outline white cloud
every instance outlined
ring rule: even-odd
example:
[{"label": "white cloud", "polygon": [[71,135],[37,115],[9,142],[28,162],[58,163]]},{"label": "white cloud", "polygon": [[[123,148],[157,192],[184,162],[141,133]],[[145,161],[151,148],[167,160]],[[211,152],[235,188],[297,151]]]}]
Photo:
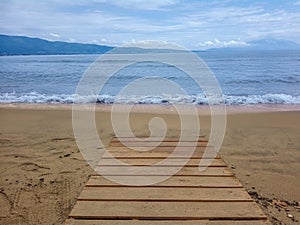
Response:
[{"label": "white cloud", "polygon": [[94,40],[94,43],[96,44],[105,45],[112,46],[116,46],[121,43],[117,43],[111,40],[109,40],[106,38],[102,38],[99,40]]},{"label": "white cloud", "polygon": [[[150,10],[156,10],[163,11],[168,10],[168,6],[173,6],[177,4],[180,4],[181,0],[77,0],[73,1],[65,0],[51,0],[51,3],[53,3],[57,6],[70,7],[74,6],[95,7],[101,8],[101,6],[106,5],[127,9]],[[28,0],[25,2],[31,2],[31,1],[35,2],[35,0]]]},{"label": "white cloud", "polygon": [[[242,45],[239,40],[248,40],[269,37],[285,38],[300,42],[300,14],[287,8],[293,6],[293,2],[270,7],[264,6],[272,3],[245,3],[238,4],[234,1],[217,1],[153,0],[80,0],[73,1],[61,0],[43,1],[25,0],[8,0],[0,1],[0,33],[13,34],[21,34],[26,36],[39,37],[64,41],[69,41],[69,36],[78,42],[89,43],[96,43],[110,45],[118,45],[133,39],[140,40],[158,40],[178,43],[189,48],[200,47],[211,47],[229,45]],[[147,12],[145,10],[157,10]]]},{"label": "white cloud", "polygon": [[186,50],[180,46],[173,43],[168,42],[166,41],[148,40],[142,40],[136,41],[138,40],[133,40],[130,42],[124,42],[124,45],[121,47],[137,47],[147,49],[165,49],[182,50]]},{"label": "white cloud", "polygon": [[69,42],[74,42],[72,43],[76,42],[76,39],[72,38],[71,38],[68,39]]},{"label": "white cloud", "polygon": [[201,49],[218,48],[235,47],[244,47],[249,46],[249,44],[243,41],[237,40],[224,41],[220,41],[217,39],[216,39],[212,41],[207,41],[198,43],[197,46],[198,47]]},{"label": "white cloud", "polygon": [[107,39],[103,38],[101,38],[101,42],[106,43],[108,42]]},{"label": "white cloud", "polygon": [[57,38],[62,37],[58,34],[54,33],[49,33],[50,36]]},{"label": "white cloud", "polygon": [[174,5],[179,2],[177,1],[179,0],[94,0],[94,2],[111,4],[119,7],[131,9],[150,10],[164,10],[162,9],[168,6]]}]

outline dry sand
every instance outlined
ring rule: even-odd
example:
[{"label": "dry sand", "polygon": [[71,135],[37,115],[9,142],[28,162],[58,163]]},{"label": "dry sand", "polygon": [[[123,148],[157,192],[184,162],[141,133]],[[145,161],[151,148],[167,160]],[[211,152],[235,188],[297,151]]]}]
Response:
[{"label": "dry sand", "polygon": [[[59,224],[63,223],[75,203],[76,199],[92,171],[80,154],[73,135],[71,106],[65,105],[0,105],[0,158],[0,224]],[[267,106],[251,107],[228,107],[228,120],[224,143],[220,153],[242,183],[257,201],[274,224],[297,224],[296,220],[300,221],[300,213],[296,206],[300,201],[300,112],[298,106]],[[170,106],[139,106],[130,117],[132,127],[136,134],[145,135],[149,134],[148,123],[153,116],[159,116],[165,119],[168,126],[168,135],[175,136],[179,134],[180,128],[178,117]],[[96,115],[97,129],[102,141],[108,144],[113,135],[110,119],[110,106],[99,106]],[[202,133],[208,135],[210,128],[210,118],[207,114],[207,107],[199,107]],[[292,215],[294,219],[288,218],[288,214]]]}]

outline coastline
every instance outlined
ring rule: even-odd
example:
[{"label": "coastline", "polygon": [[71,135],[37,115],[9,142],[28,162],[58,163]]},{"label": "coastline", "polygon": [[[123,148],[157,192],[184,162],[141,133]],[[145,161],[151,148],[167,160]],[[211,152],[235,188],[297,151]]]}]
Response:
[{"label": "coastline", "polygon": [[[241,105],[223,105],[226,109],[226,113],[233,114],[237,113],[264,112],[269,112],[292,111],[300,111],[300,104],[243,104]],[[50,103],[0,103],[0,108],[13,108],[17,107],[23,109],[57,109],[61,110],[62,109],[71,110],[74,104]],[[160,113],[176,113],[172,108],[172,104],[134,104],[135,109],[139,110],[136,112],[148,112],[150,110],[156,113],[157,111]],[[96,111],[100,111],[109,112],[111,109],[113,104],[75,104],[82,107],[87,106],[95,106]],[[205,105],[193,105],[201,112],[205,112],[209,113],[209,107],[211,106]],[[119,106],[126,106],[129,104],[116,104]],[[177,104],[177,106],[185,107],[185,104]],[[212,106],[218,108],[218,105]]]},{"label": "coastline", "polygon": [[[92,170],[82,157],[76,145],[72,127],[72,104],[0,104],[0,138],[1,142],[0,189],[0,206],[3,210],[0,215],[0,223],[9,224],[61,224],[67,217],[79,194]],[[300,194],[297,187],[300,187],[300,151],[300,105],[266,105],[226,106],[227,116],[227,127],[223,144],[220,153],[247,190],[252,193],[270,219],[274,218],[287,224],[296,224],[287,214],[292,214],[295,220],[300,220],[300,212],[293,206],[287,206],[288,211],[281,207],[276,207],[269,200],[283,200],[289,203],[300,202]],[[171,105],[138,105],[134,107],[131,119],[134,131],[139,134],[148,134],[148,122],[154,116],[161,116],[170,127],[169,135],[177,135],[180,129],[176,112]],[[96,105],[96,118],[98,134],[106,145],[114,135],[110,122],[111,105]],[[210,125],[209,106],[197,106],[200,116],[201,130],[205,135],[209,134]]]}]

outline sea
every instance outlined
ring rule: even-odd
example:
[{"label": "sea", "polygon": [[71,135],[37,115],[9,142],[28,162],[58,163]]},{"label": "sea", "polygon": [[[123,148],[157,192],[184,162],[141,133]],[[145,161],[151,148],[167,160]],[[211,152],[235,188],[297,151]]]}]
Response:
[{"label": "sea", "polygon": [[[287,50],[257,51],[207,51],[195,52],[205,63],[215,77],[221,89],[224,101],[222,104],[231,105],[272,104],[300,104],[300,51]],[[58,104],[71,104],[75,102],[76,90],[81,79],[89,68],[102,55],[32,55],[28,56],[0,56],[0,103],[35,103]],[[172,65],[151,61],[146,61],[130,65],[115,72],[103,85],[96,97],[97,104],[112,104],[116,102],[127,104],[184,104],[189,103],[201,105],[208,104],[207,97],[200,87],[183,71]],[[189,94],[187,95],[168,93],[168,87],[165,92],[148,91],[147,84],[140,88],[146,91],[138,95],[125,95],[120,97],[120,91],[127,85],[141,78],[148,78],[151,86],[151,80],[160,77],[176,83]],[[87,95],[81,97],[81,103],[95,103],[95,98]],[[113,66],[115,62],[105,62]]]}]

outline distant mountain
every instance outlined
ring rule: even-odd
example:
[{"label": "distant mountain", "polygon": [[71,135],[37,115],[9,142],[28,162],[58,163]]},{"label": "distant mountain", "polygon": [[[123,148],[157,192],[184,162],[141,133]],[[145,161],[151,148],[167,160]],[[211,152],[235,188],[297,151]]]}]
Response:
[{"label": "distant mountain", "polygon": [[0,56],[3,55],[53,55],[84,54],[102,54],[111,51],[111,53],[123,54],[127,54],[152,53],[157,53],[176,52],[176,50],[164,49],[150,49],[135,47],[122,47],[116,48],[109,46],[98,45],[94,44],[90,44],[72,43],[57,41],[50,41],[38,38],[33,38],[22,36],[17,36],[1,35],[0,33]]},{"label": "distant mountain", "polygon": [[48,54],[46,55],[67,54],[99,54],[104,53],[114,48],[112,47],[92,44],[88,44],[72,43],[56,41],[48,41],[43,39],[37,38],[31,38],[22,36],[18,36],[0,35],[0,55],[43,55]]},{"label": "distant mountain", "polygon": [[[50,41],[38,38],[33,38],[22,36],[17,36],[1,35],[0,33],[0,55],[56,55],[60,54],[64,55],[71,54],[102,54],[109,51],[114,49],[114,47],[92,44],[71,43],[67,42],[55,41]],[[239,47],[213,48],[208,51],[235,51],[274,50],[300,50],[300,45],[294,42],[286,40],[280,39],[261,39],[263,40],[258,40],[247,42],[247,45]],[[112,53],[124,54],[137,53],[154,53],[177,52],[176,50],[164,49],[148,49],[132,47],[126,47],[124,48],[116,48]]]},{"label": "distant mountain", "polygon": [[260,50],[300,50],[300,44],[287,40],[281,39],[263,39],[259,40],[256,40],[247,42],[245,46],[235,47],[215,48],[210,49],[208,50],[217,51],[228,51],[226,50],[233,51],[241,51],[245,50],[249,51]]},{"label": "distant mountain", "polygon": [[249,46],[246,48],[252,48],[266,50],[293,50],[300,49],[300,45],[294,42],[288,40],[280,39],[260,39],[262,40],[257,40],[249,42]]}]

